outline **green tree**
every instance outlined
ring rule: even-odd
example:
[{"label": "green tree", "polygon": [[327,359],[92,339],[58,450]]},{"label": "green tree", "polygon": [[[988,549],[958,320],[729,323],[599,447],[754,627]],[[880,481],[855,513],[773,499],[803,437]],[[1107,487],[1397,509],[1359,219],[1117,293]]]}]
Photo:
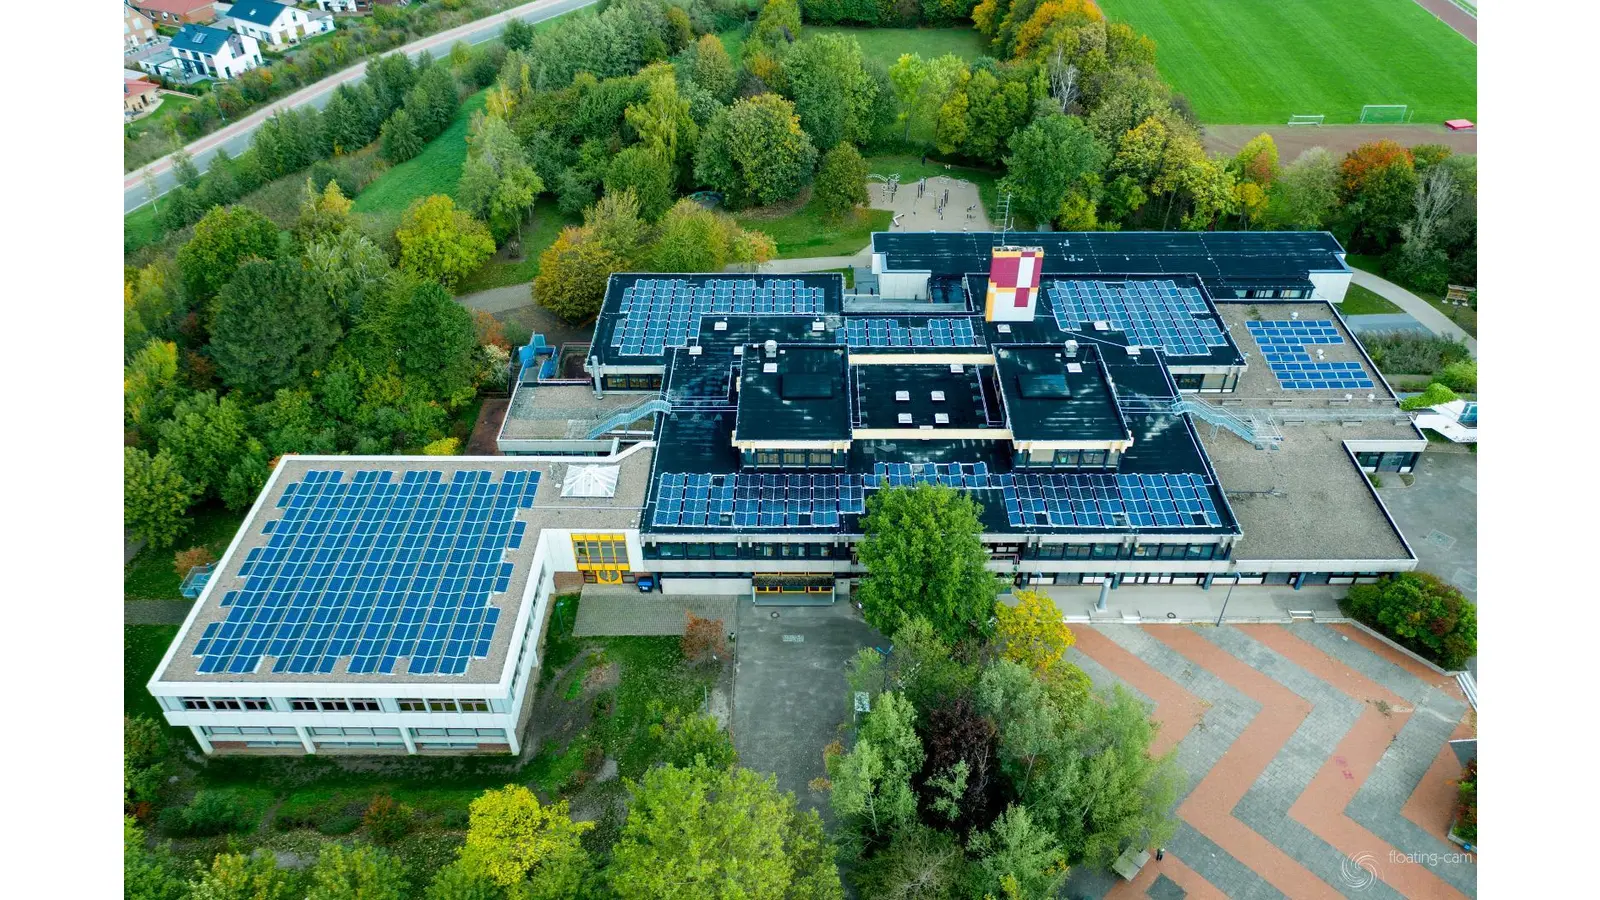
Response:
[{"label": "green tree", "polygon": [[840,143],[823,155],[813,192],[813,202],[817,203],[829,219],[839,220],[852,213],[856,207],[870,202],[866,184],[868,165],[851,143]]},{"label": "green tree", "polygon": [[590,822],[575,823],[569,818],[566,801],[543,805],[526,787],[510,785],[502,789],[486,791],[470,804],[467,838],[460,850],[460,863],[465,869],[482,871],[503,888],[516,889],[541,900],[576,897],[591,866],[579,836],[595,826]]},{"label": "green tree", "polygon": [[400,373],[409,380],[427,387],[430,398],[445,400],[453,405],[465,402],[473,392],[478,369],[475,356],[478,347],[476,329],[471,313],[457,302],[439,285],[425,282],[399,288],[373,324],[384,334],[388,352],[398,365]]},{"label": "green tree", "polygon": [[401,862],[378,848],[365,845],[348,850],[336,842],[324,846],[309,876],[310,885],[304,896],[308,900],[404,900],[411,895]]},{"label": "green tree", "polygon": [[214,207],[196,224],[193,237],[177,252],[177,263],[188,295],[196,301],[208,299],[230,280],[238,266],[251,258],[270,259],[277,255],[279,229],[258,212],[245,206]]},{"label": "green tree", "polygon": [[219,399],[214,391],[188,396],[175,406],[172,416],[157,426],[159,450],[168,455],[197,498],[201,496],[219,496],[229,472],[249,449],[249,425],[244,404],[230,394]]},{"label": "green tree", "polygon": [[1389,139],[1364,144],[1347,154],[1340,164],[1341,222],[1355,248],[1384,250],[1397,238],[1401,225],[1411,219],[1414,213],[1418,179],[1410,151]]},{"label": "green tree", "polygon": [[352,227],[351,211],[353,203],[343,195],[337,180],[330,179],[319,194],[309,177],[305,182],[299,214],[294,231],[296,238],[305,244],[325,236],[338,234]]},{"label": "green tree", "polygon": [[1284,169],[1275,181],[1269,197],[1268,219],[1281,227],[1303,229],[1319,229],[1329,221],[1338,203],[1338,160],[1324,148],[1317,147],[1306,150],[1292,163]]},{"label": "green tree", "polygon": [[717,35],[708,33],[699,38],[691,71],[692,80],[703,88],[720,102],[725,103],[731,99],[737,86],[737,74],[726,49]]},{"label": "green tree", "polygon": [[862,719],[855,744],[848,753],[828,755],[826,762],[831,785],[830,804],[847,829],[848,840],[857,849],[869,843],[886,839],[915,820],[919,802],[911,780],[921,771],[926,756],[915,728],[916,712],[910,701],[890,690],[875,697],[872,710]]},{"label": "green tree", "polygon": [[861,48],[854,36],[836,34],[817,34],[794,46],[783,62],[790,94],[801,126],[819,150],[827,151],[842,141],[860,144],[871,139],[871,112],[876,101],[877,85],[867,74]]},{"label": "green tree", "polygon": [[1110,160],[1110,152],[1076,116],[1048,115],[1036,120],[1011,140],[1011,154],[1005,159],[1009,174],[1001,181],[1001,191],[1010,193],[1016,210],[1040,223],[1053,222],[1061,215],[1070,193],[1084,186],[1086,177],[1100,173]]},{"label": "green tree", "polygon": [[1381,630],[1407,647],[1429,658],[1446,669],[1461,669],[1476,652],[1476,608],[1458,590],[1431,574],[1423,572],[1406,572],[1387,577],[1378,584],[1352,586],[1346,600],[1354,617]]},{"label": "green tree", "polygon": [[160,451],[153,457],[140,448],[126,447],[124,451],[124,526],[131,537],[158,548],[171,546],[186,527],[186,512],[196,493],[180,472],[171,455]]},{"label": "green tree", "polygon": [[1017,896],[1028,898],[1054,898],[1065,882],[1069,871],[1065,857],[1053,835],[1033,822],[1025,806],[1012,805],[997,819],[989,830],[973,836],[969,848],[973,861],[973,891],[975,896],[1006,896],[1006,883],[1014,884]]},{"label": "green tree", "polygon": [[506,121],[498,116],[486,116],[480,113],[474,116],[469,141],[469,151],[458,188],[462,208],[472,215],[487,223],[497,242],[503,242],[514,232],[519,234],[522,225],[544,185],[527,158],[522,145]]},{"label": "green tree", "polygon": [[943,638],[922,615],[911,615],[892,634],[894,651],[889,657],[890,687],[909,699],[918,710],[931,710],[953,698],[966,695],[975,686],[979,673],[976,666],[956,656],[949,641]]},{"label": "green tree", "polygon": [[163,723],[147,716],[124,716],[124,770],[125,804],[129,806],[156,801],[165,787],[168,770],[168,746]]},{"label": "green tree", "polygon": [[770,237],[761,232],[743,230],[731,216],[707,209],[692,199],[685,198],[678,201],[662,218],[658,226],[656,239],[645,255],[654,271],[677,272],[719,272],[732,263],[762,263],[775,256],[775,247]]},{"label": "green tree", "polygon": [[439,869],[424,895],[425,900],[506,900],[506,892],[488,873],[457,861]]},{"label": "green tree", "polygon": [[925,617],[937,634],[952,642],[989,632],[989,621],[1000,586],[999,578],[985,569],[989,557],[983,545],[979,505],[962,492],[943,485],[921,484],[907,488],[887,488],[874,492],[868,503],[858,555],[867,574],[857,591],[867,622],[883,633],[893,633],[910,617]]},{"label": "green tree", "polygon": [[400,269],[420,278],[437,282],[449,291],[461,278],[477,270],[495,251],[494,239],[486,227],[458,208],[448,196],[434,195],[416,200],[404,213],[395,234],[399,249]]},{"label": "green tree", "polygon": [[169,415],[180,393],[177,383],[178,365],[178,351],[175,343],[151,338],[130,360],[124,370],[124,400],[125,422],[148,434],[157,423]]},{"label": "green tree", "polygon": [[404,109],[397,109],[382,126],[380,150],[382,156],[393,165],[412,159],[420,153],[425,144],[410,113]]},{"label": "green tree", "polygon": [[724,193],[730,205],[736,208],[755,205],[768,205],[794,196],[808,179],[815,163],[816,151],[809,137],[801,128],[792,103],[774,94],[764,94],[742,100],[714,117],[702,138],[696,160],[696,177]]},{"label": "green tree", "polygon": [[668,712],[661,721],[650,728],[651,738],[661,744],[660,760],[667,765],[688,768],[700,765],[716,769],[724,769],[737,764],[738,758],[731,738],[711,715],[681,715],[675,712]]},{"label": "green tree", "polygon": [[640,144],[626,148],[615,155],[607,167],[603,182],[606,193],[616,194],[631,190],[638,197],[640,215],[647,220],[656,220],[673,204],[675,177],[671,160],[662,148]]},{"label": "green tree", "polygon": [[1035,591],[1024,590],[1015,592],[1016,605],[1001,603],[996,605],[997,635],[1001,644],[1003,658],[1019,663],[1037,674],[1048,672],[1060,663],[1064,654],[1075,642],[1074,636],[1064,623],[1061,612],[1047,595]]},{"label": "green tree", "polygon": [[190,900],[294,900],[300,894],[296,889],[298,880],[293,873],[278,868],[272,853],[248,857],[240,853],[218,853],[212,860],[209,868],[202,870],[197,880],[191,883]]},{"label": "green tree", "polygon": [[606,873],[611,888],[621,900],[664,900],[712,896],[758,900],[833,900],[843,896],[828,841],[816,812],[799,813],[793,795],[778,792],[774,776],[762,776],[747,769],[661,766],[648,770],[639,783],[630,783],[629,813]]},{"label": "green tree", "polygon": [[961,891],[968,867],[961,848],[952,834],[916,822],[894,834],[888,845],[857,864],[852,878],[861,896],[891,900],[954,900],[965,895]]},{"label": "green tree", "polygon": [[189,895],[189,885],[178,875],[178,868],[169,850],[165,845],[152,849],[146,845],[144,833],[132,816],[124,815],[124,900],[185,900]]},{"label": "green tree", "polygon": [[609,250],[585,228],[568,227],[564,229],[553,243],[540,254],[540,272],[531,285],[535,302],[569,322],[583,322],[597,315],[603,301],[607,282],[611,274],[626,269],[626,260]]},{"label": "green tree", "polygon": [[245,262],[217,296],[210,349],[223,381],[231,387],[261,395],[303,380],[328,360],[341,335],[338,313],[326,294],[309,288],[304,267],[298,259]]},{"label": "green tree", "polygon": [[381,295],[391,280],[392,270],[388,256],[371,239],[356,229],[349,229],[336,234],[319,237],[306,246],[302,259],[308,290],[319,292],[338,310],[344,322],[355,321],[368,299]]}]

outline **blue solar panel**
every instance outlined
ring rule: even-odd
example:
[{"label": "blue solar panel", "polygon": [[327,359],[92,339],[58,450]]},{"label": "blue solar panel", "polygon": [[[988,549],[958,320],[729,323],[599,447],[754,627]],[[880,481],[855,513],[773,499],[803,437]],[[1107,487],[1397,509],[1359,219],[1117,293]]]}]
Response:
[{"label": "blue solar panel", "polygon": [[1227,346],[1227,340],[1204,298],[1196,288],[1178,285],[1172,280],[1145,279],[1121,282],[1062,280],[1048,282],[1045,287],[1058,327],[1070,331],[1090,331],[1096,322],[1106,322],[1112,330],[1124,332],[1132,345],[1160,348],[1172,356],[1210,355],[1210,348]]},{"label": "blue solar panel", "polygon": [[622,355],[643,356],[662,356],[668,347],[683,347],[699,332],[701,316],[723,314],[773,314],[818,315],[825,312],[824,289],[809,286],[797,279],[774,279],[758,282],[752,279],[711,279],[695,285],[683,279],[641,279],[625,289],[619,307],[619,319],[612,333],[610,345]]},{"label": "blue solar panel", "polygon": [[1280,320],[1276,321],[1248,321],[1246,326],[1260,348],[1263,359],[1277,378],[1281,387],[1287,390],[1353,390],[1370,389],[1376,386],[1358,361],[1330,361],[1314,359],[1308,346],[1344,344],[1344,339],[1332,320]]},{"label": "blue solar panel", "polygon": [[[944,484],[958,489],[1000,492],[990,502],[1003,501],[1012,526],[1108,528],[1220,528],[1222,521],[1203,475],[991,474],[985,463],[877,463],[871,475],[744,474],[694,475],[667,473],[659,475],[653,522],[654,527],[767,528],[838,527],[844,515],[864,515],[866,491],[926,483]],[[696,486],[704,486],[714,496],[723,491],[732,493],[727,504],[695,497]]]},{"label": "blue solar panel", "polygon": [[195,648],[199,674],[254,673],[265,656],[275,657],[274,673],[329,674],[345,659],[348,674],[393,674],[399,659],[408,658],[407,675],[464,674],[471,658],[486,658],[499,611],[489,605],[489,595],[509,590],[512,568],[503,551],[520,543],[526,524],[512,521],[517,511],[531,507],[539,479],[538,472],[507,471],[495,481],[487,471],[457,471],[447,483],[439,470],[405,472],[397,484],[391,471],[359,471],[347,482],[343,472],[311,471],[286,489],[279,506],[285,513],[262,530],[269,542],[250,551],[237,574],[245,583],[223,599],[227,619],[208,625]]},{"label": "blue solar panel", "polygon": [[887,318],[854,318],[846,320],[845,327],[838,332],[837,341],[854,348],[984,347],[984,339],[974,327],[972,317],[929,318],[925,325],[906,326],[899,320]]}]

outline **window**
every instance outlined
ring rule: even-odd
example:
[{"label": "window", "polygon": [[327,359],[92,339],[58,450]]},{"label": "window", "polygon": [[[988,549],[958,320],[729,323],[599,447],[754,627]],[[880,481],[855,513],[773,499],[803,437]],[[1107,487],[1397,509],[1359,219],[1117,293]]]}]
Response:
[{"label": "window", "polygon": [[353,710],[375,712],[380,711],[381,707],[377,699],[353,699],[349,701]]},{"label": "window", "polygon": [[431,712],[453,712],[457,711],[455,701],[451,699],[428,698],[427,703],[427,709]]},{"label": "window", "polygon": [[489,712],[488,702],[483,699],[463,699],[458,701],[461,712]]},{"label": "window", "polygon": [[630,571],[625,536],[621,534],[573,534],[571,540],[577,569],[587,574],[594,573],[599,583],[618,583],[622,581],[621,573]]},{"label": "window", "polygon": [[1091,451],[1087,450],[1082,452],[1080,459],[1080,464],[1085,467],[1104,467],[1107,463],[1107,452],[1102,450],[1098,451]]},{"label": "window", "polygon": [[430,736],[444,736],[445,730],[441,728],[417,728],[412,731],[417,736],[421,736],[425,737]]},{"label": "window", "polygon": [[1120,549],[1120,545],[1114,544],[1096,544],[1092,546],[1091,558],[1098,559],[1113,559],[1117,558]]},{"label": "window", "polygon": [[320,708],[324,711],[349,711],[349,706],[348,702],[342,699],[324,699],[319,702]]},{"label": "window", "polygon": [[450,728],[446,730],[447,736],[458,737],[464,736],[467,737],[476,737],[476,729],[470,728]]},{"label": "window", "polygon": [[505,730],[498,728],[480,728],[476,730],[477,736],[484,737],[498,738],[503,740],[505,737]]},{"label": "window", "polygon": [[810,451],[810,466],[830,467],[835,465],[835,454],[831,451]]},{"label": "window", "polygon": [[184,697],[182,700],[183,708],[187,710],[204,710],[210,708],[205,698],[195,697]]},{"label": "window", "polygon": [[290,698],[291,709],[295,711],[315,711],[317,707],[316,701],[311,698]]},{"label": "window", "polygon": [[243,708],[238,699],[232,698],[216,698],[212,700],[212,708],[217,710],[238,711]]},{"label": "window", "polygon": [[736,544],[729,542],[720,542],[713,545],[713,552],[715,557],[721,559],[731,559],[736,557],[738,548]]},{"label": "window", "polygon": [[807,465],[808,455],[806,451],[787,450],[782,452],[783,465],[787,467],[799,467],[803,468]]},{"label": "window", "polygon": [[267,711],[271,709],[270,701],[266,698],[242,698],[243,709],[255,711]]},{"label": "window", "polygon": [[776,451],[757,450],[755,454],[756,466],[777,466],[781,464],[781,454]]},{"label": "window", "polygon": [[711,545],[704,543],[692,543],[687,545],[687,557],[693,559],[708,559],[711,555]]},{"label": "window", "polygon": [[403,712],[422,712],[427,710],[423,700],[415,698],[402,698],[397,700],[399,710]]}]

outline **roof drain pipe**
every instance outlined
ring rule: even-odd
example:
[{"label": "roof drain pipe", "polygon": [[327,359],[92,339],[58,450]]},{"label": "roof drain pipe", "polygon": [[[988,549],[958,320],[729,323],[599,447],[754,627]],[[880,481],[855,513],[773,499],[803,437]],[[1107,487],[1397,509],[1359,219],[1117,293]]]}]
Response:
[{"label": "roof drain pipe", "polygon": [[588,362],[588,367],[592,377],[594,394],[596,398],[603,397],[601,369],[597,356],[590,356]]}]

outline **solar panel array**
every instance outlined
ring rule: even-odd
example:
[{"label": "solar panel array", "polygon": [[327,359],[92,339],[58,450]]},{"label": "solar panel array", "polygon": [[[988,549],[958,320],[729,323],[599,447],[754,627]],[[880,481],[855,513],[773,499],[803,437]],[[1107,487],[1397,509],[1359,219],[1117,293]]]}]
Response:
[{"label": "solar panel array", "polygon": [[1001,487],[1011,525],[1048,525],[1054,527],[1153,527],[1168,528],[1221,526],[1222,522],[1202,475],[1184,473],[1167,475],[1021,474],[1008,476],[1013,483]]},{"label": "solar panel array", "polygon": [[509,590],[513,567],[504,552],[519,547],[527,524],[513,519],[518,510],[532,507],[540,473],[506,470],[496,481],[488,471],[457,471],[447,483],[439,470],[404,472],[397,483],[391,471],[359,471],[348,482],[340,471],[312,471],[286,488],[279,505],[283,517],[265,523],[266,545],[250,549],[237,574],[244,584],[223,597],[226,619],[208,625],[195,648],[199,674],[254,673],[265,656],[274,657],[273,673],[328,674],[346,657],[348,674],[394,674],[398,659],[408,657],[408,675],[458,675],[466,671],[470,659],[487,657],[499,613],[488,597]]},{"label": "solar panel array", "polygon": [[1342,336],[1332,320],[1283,320],[1279,321],[1248,321],[1247,327],[1261,349],[1265,361],[1285,390],[1372,389],[1374,384],[1358,361],[1326,361],[1314,359],[1305,347],[1313,345],[1333,345],[1345,343]]},{"label": "solar panel array", "polygon": [[838,341],[854,348],[916,347],[980,347],[984,345],[983,337],[975,330],[971,319],[964,317],[930,318],[925,326],[906,326],[898,320],[889,318],[854,318],[846,320],[846,327],[838,333]]},{"label": "solar panel array", "polygon": [[1108,322],[1111,328],[1125,333],[1132,345],[1158,347],[1175,356],[1209,355],[1210,348],[1227,346],[1228,342],[1205,300],[1196,288],[1178,285],[1174,281],[1149,279],[1124,282],[1061,280],[1047,282],[1046,289],[1058,326],[1066,331],[1090,331],[1096,321]]},{"label": "solar panel array", "polygon": [[842,516],[864,514],[866,491],[934,482],[962,490],[1000,490],[1011,525],[1096,528],[1163,528],[1220,527],[1223,523],[1201,474],[1139,475],[990,473],[985,463],[877,463],[871,476],[850,474],[659,474],[653,524],[658,527],[753,528],[837,527]]},{"label": "solar panel array", "polygon": [[625,289],[619,308],[620,319],[613,330],[610,345],[624,356],[661,356],[667,347],[685,346],[699,332],[701,316],[724,314],[796,314],[819,315],[825,312],[824,291],[796,279],[753,280],[713,279],[694,284],[682,279],[642,279]]},{"label": "solar panel array", "polygon": [[805,474],[688,474],[666,473],[658,476],[657,499],[652,521],[657,527],[834,527],[841,524],[841,515],[865,513],[863,475]]}]

